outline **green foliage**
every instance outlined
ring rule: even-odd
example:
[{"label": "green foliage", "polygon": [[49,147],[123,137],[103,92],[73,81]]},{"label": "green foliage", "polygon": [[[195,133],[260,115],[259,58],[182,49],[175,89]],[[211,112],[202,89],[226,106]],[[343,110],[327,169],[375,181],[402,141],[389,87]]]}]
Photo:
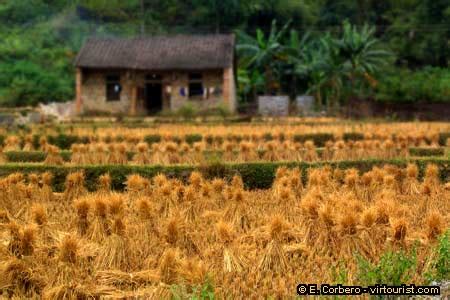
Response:
[{"label": "green foliage", "polygon": [[387,102],[417,102],[421,101],[434,102],[450,102],[450,70],[447,68],[436,68],[428,67],[421,70],[413,71],[406,69],[393,69],[379,79],[380,81],[376,89],[376,100]]},{"label": "green foliage", "polygon": [[185,142],[191,145],[196,142],[198,142],[202,141],[202,135],[200,134],[188,134],[186,135],[185,136]]},{"label": "green foliage", "polygon": [[[72,100],[74,95],[74,71],[72,63],[84,40],[90,36],[135,36],[140,34],[183,33],[209,33],[238,32],[239,67],[237,74],[239,99],[245,103],[261,93],[288,93],[292,96],[301,93],[314,93],[320,105],[337,104],[349,95],[374,96],[381,101],[447,101],[449,81],[448,71],[450,52],[448,45],[450,9],[449,0],[368,1],[332,0],[317,1],[267,0],[194,0],[190,1],[172,0],[163,1],[75,0],[21,0],[17,1],[1,1],[0,9],[0,106],[34,105],[40,102]],[[399,71],[387,76],[385,49],[392,49],[396,57],[395,64],[415,71]],[[290,28],[277,28],[276,24],[285,24],[290,19]],[[441,71],[419,70],[429,65]],[[380,80],[376,90],[372,91],[372,83]]]},{"label": "green foliage", "polygon": [[439,144],[442,146],[446,146],[447,140],[450,139],[450,132],[444,132],[439,134]]},{"label": "green foliage", "polygon": [[71,145],[75,143],[85,143],[89,141],[87,141],[81,137],[74,135],[68,135],[61,133],[55,136],[48,136],[47,139],[49,143],[56,146],[61,149],[70,149]]},{"label": "green foliage", "polygon": [[334,140],[334,136],[333,134],[325,133],[317,133],[315,134],[297,134],[293,137],[295,142],[299,142],[304,143],[304,142],[309,140],[313,141],[316,147],[323,147],[327,141],[332,141]]},{"label": "green foliage", "polygon": [[428,281],[444,281],[450,279],[450,230],[447,230],[439,239],[439,243],[435,250],[435,254],[432,258],[431,264],[429,268],[430,269],[426,271],[425,275]]},{"label": "green foliage", "polygon": [[171,285],[170,290],[172,294],[171,299],[176,300],[186,299],[195,300],[214,300],[215,298],[214,286],[210,278],[208,276],[204,283],[200,286],[195,286],[191,287],[184,285]]},{"label": "green foliage", "polygon": [[382,284],[399,286],[402,284],[407,284],[411,279],[417,265],[417,259],[415,249],[413,249],[410,254],[402,251],[395,252],[389,251],[383,254],[377,263],[373,263],[360,256],[357,256],[358,267],[357,276],[357,282],[364,286],[368,286],[378,284]]},{"label": "green foliage", "polygon": [[184,119],[187,120],[192,120],[197,114],[198,110],[193,103],[189,102],[186,102],[184,105],[177,110],[177,115],[178,115]]}]

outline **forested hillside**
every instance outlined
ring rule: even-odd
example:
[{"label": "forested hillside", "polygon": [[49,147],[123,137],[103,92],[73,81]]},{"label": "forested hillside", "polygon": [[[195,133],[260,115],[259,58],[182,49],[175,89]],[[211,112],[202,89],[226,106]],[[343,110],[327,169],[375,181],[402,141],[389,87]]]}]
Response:
[{"label": "forested hillside", "polygon": [[[366,24],[374,26],[374,34],[385,50],[392,53],[393,62],[382,71],[390,81],[380,81],[376,91],[379,100],[434,101],[445,101],[450,96],[442,86],[449,82],[450,32],[450,2],[446,0],[289,0],[127,0],[4,0],[0,4],[0,105],[33,105],[40,102],[72,100],[74,80],[72,62],[83,41],[90,36],[131,36],[164,33],[195,33],[242,32],[253,37],[259,29],[267,34],[271,29],[271,24],[274,19],[280,27],[290,21],[289,30],[294,29],[300,37],[307,36],[317,37],[340,34],[345,20],[359,28]],[[413,84],[434,76],[440,82],[436,92],[431,86],[427,92]],[[309,91],[308,80],[300,80],[287,88]],[[249,78],[241,75],[241,96]],[[404,76],[414,78],[406,81],[409,86],[404,86]],[[414,94],[408,95],[412,89]],[[252,84],[258,84],[256,79]]]}]

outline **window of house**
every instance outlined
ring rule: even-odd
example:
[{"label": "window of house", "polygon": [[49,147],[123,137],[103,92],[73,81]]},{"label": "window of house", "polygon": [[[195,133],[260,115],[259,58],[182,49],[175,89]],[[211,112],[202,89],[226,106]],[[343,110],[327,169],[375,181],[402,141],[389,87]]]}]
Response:
[{"label": "window of house", "polygon": [[106,78],[106,100],[109,101],[120,101],[120,95],[122,88],[120,82],[120,75],[107,75]]},{"label": "window of house", "polygon": [[203,86],[203,81],[202,74],[200,73],[190,73],[189,76],[189,96],[190,98],[193,97],[203,96],[204,91]]}]

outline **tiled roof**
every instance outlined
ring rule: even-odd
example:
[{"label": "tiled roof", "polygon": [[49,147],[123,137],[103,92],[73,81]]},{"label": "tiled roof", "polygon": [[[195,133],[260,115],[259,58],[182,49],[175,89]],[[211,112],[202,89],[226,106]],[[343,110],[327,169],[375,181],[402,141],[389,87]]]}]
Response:
[{"label": "tiled roof", "polygon": [[89,38],[78,54],[74,66],[88,68],[116,68],[150,70],[202,69],[209,69],[230,67],[233,63],[234,51],[234,35],[229,35],[222,34],[218,35],[191,35],[157,36],[127,39],[120,38]]}]

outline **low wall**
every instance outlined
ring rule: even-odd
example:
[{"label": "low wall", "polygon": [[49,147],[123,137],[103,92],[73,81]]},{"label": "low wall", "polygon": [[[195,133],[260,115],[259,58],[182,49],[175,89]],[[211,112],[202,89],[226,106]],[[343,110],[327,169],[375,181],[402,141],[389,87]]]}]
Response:
[{"label": "low wall", "polygon": [[289,113],[289,96],[258,96],[258,113],[262,115],[279,116],[287,116]]}]

